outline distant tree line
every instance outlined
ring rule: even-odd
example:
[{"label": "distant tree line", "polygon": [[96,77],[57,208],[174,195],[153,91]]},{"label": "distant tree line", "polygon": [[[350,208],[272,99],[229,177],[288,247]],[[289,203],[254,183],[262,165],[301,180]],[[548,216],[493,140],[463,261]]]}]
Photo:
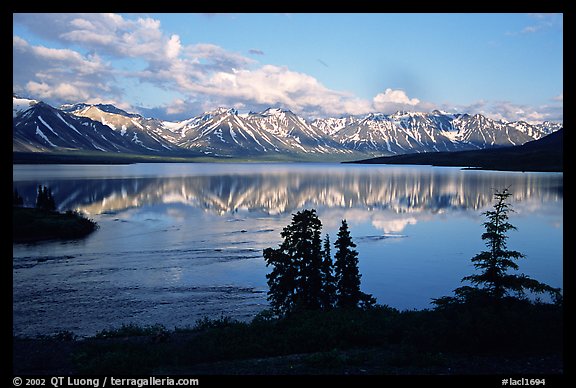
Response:
[{"label": "distant tree line", "polygon": [[43,186],[39,185],[38,188],[36,203],[35,207],[39,209],[50,211],[56,211],[56,206],[55,201],[51,190],[47,186]]},{"label": "distant tree line", "polygon": [[[45,210],[52,211],[56,211],[56,205],[54,197],[51,189],[46,186],[39,185],[38,187],[36,200],[35,203],[35,208]],[[17,189],[14,189],[13,194],[13,206],[19,207],[23,207],[24,203],[23,197],[18,193]]]}]

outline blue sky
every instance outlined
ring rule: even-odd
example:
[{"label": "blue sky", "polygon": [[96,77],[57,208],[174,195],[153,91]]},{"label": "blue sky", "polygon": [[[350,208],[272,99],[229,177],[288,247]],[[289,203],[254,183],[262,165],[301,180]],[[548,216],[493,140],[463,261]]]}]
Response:
[{"label": "blue sky", "polygon": [[485,114],[496,119],[536,121],[563,120],[563,14],[345,14],[46,14],[13,14],[13,90],[20,95],[43,100],[54,105],[73,102],[112,103],[129,111],[170,120],[184,119],[221,106],[257,111],[273,106],[287,108],[308,118],[375,112],[392,113],[398,110],[429,111],[434,109]]}]

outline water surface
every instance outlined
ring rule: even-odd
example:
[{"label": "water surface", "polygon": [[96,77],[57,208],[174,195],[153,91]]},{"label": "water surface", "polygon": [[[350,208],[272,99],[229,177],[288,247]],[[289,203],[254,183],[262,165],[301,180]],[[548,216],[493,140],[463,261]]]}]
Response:
[{"label": "water surface", "polygon": [[485,248],[481,237],[484,219],[481,213],[492,208],[494,189],[510,188],[513,210],[510,220],[519,230],[510,233],[509,248],[522,252],[528,257],[520,262],[521,272],[556,287],[562,287],[563,195],[563,174],[554,173],[490,172],[437,167],[318,164],[138,164],[111,166],[85,165],[13,165],[13,184],[31,207],[39,184],[50,186],[60,210],[77,209],[98,222],[101,228],[84,240],[47,242],[13,246],[14,333],[20,335],[48,334],[67,329],[84,336],[122,323],[163,324],[168,327],[192,325],[198,318],[226,315],[246,320],[267,306],[266,268],[261,250],[281,244],[280,231],[290,223],[293,212],[314,207],[333,242],[342,218],[347,220],[359,254],[363,290],[374,295],[380,303],[401,309],[428,308],[431,298],[447,295],[474,269],[469,259]]}]

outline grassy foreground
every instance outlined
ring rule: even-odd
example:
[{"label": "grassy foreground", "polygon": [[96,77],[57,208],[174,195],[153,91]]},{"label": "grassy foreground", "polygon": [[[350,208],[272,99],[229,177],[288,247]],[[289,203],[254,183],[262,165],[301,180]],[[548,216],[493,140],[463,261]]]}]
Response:
[{"label": "grassy foreground", "polygon": [[412,374],[422,375],[439,374],[563,374],[563,317],[562,306],[519,301],[497,306],[460,306],[440,310],[400,311],[384,306],[366,310],[305,311],[283,319],[273,318],[267,310],[248,323],[225,318],[199,321],[192,327],[169,330],[162,326],[147,326],[129,325],[103,331],[94,337],[78,339],[70,332],[60,333],[56,336],[32,339],[14,338],[14,373],[55,374],[169,374],[218,375],[241,374],[253,375],[302,374]]},{"label": "grassy foreground", "polygon": [[17,207],[13,207],[13,242],[30,242],[51,239],[57,239],[78,238],[86,236],[96,229],[97,225],[94,221],[90,220],[75,212],[70,211],[62,213],[34,208]]}]

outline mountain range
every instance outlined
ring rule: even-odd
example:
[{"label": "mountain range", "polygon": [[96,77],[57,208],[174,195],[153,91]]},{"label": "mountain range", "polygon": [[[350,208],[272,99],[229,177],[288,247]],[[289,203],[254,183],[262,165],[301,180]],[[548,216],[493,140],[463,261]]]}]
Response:
[{"label": "mountain range", "polygon": [[564,129],[563,128],[537,140],[530,141],[519,146],[513,146],[464,151],[416,153],[374,158],[351,162],[363,164],[404,164],[450,166],[466,166],[481,169],[515,171],[563,171],[563,137]]},{"label": "mountain range", "polygon": [[199,156],[230,158],[272,158],[280,156],[293,160],[351,160],[369,157],[443,151],[458,151],[517,145],[541,138],[561,128],[563,124],[548,122],[533,124],[522,122],[508,122],[493,120],[482,115],[452,114],[436,110],[429,113],[411,112],[397,112],[393,114],[372,113],[367,115],[307,120],[286,109],[270,108],[264,111],[241,114],[235,109],[220,108],[179,122],[164,121],[127,112],[110,104],[70,104],[55,108],[43,102],[13,96],[13,151],[50,153],[74,150],[81,151],[160,156],[175,155],[192,157]]}]

